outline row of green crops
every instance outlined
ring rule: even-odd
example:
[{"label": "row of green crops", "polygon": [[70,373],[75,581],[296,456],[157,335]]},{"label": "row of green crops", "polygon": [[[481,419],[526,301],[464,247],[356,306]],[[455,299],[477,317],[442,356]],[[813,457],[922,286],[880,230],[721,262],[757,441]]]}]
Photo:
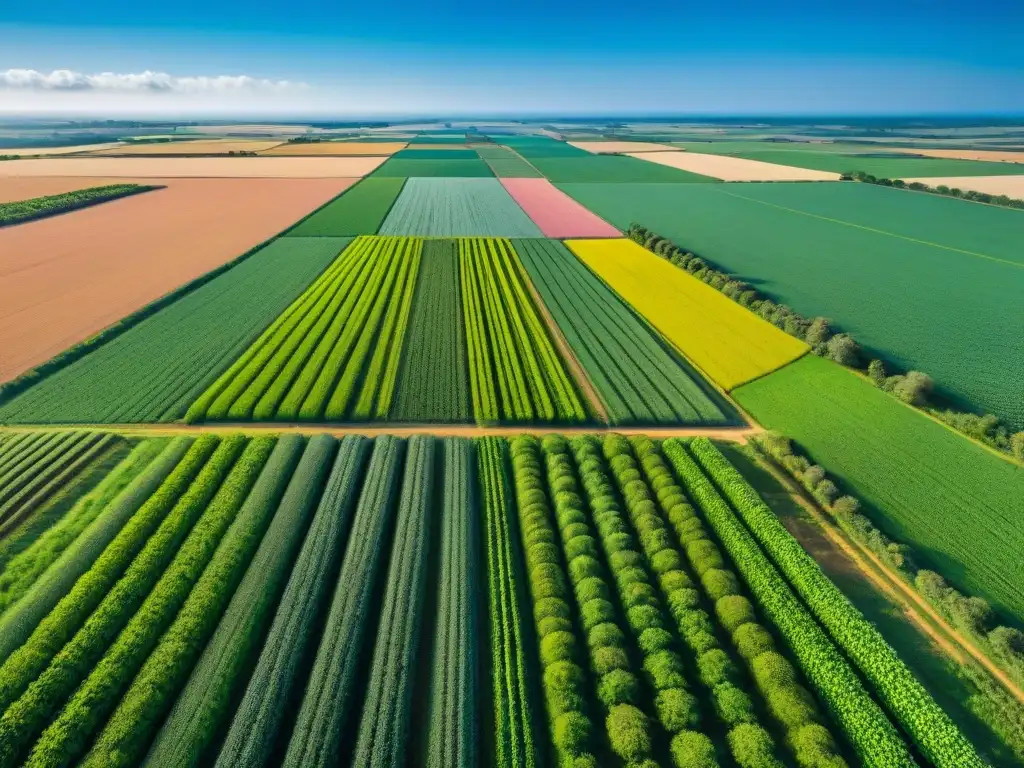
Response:
[{"label": "row of green crops", "polygon": [[21,526],[61,488],[113,446],[119,439],[106,433],[56,433],[36,440],[37,435],[28,433],[8,447],[0,448],[0,539],[9,536]]},{"label": "row of green crops", "polygon": [[700,384],[699,374],[689,369],[637,316],[631,309],[560,242],[549,240],[515,240],[513,244],[517,254],[576,357],[604,403],[612,424],[726,424],[736,419],[727,415],[727,406],[712,394],[709,386]]},{"label": "row of green crops", "polygon": [[[704,766],[835,768],[915,764],[895,722],[933,766],[980,766],[970,747],[869,625],[848,607],[710,443],[587,436],[460,439],[206,436],[142,441],[87,495],[0,575],[7,610],[0,616],[0,766],[326,766],[543,766],[552,755],[579,768],[614,763],[639,768]],[[46,436],[0,441],[27,451]]]},{"label": "row of green crops", "polygon": [[159,187],[132,184],[112,184],[26,200],[0,203],[0,227],[23,223],[29,221],[72,211],[116,199],[152,190]]},{"label": "row of green crops", "polygon": [[741,519],[821,624],[869,682],[879,698],[930,762],[939,768],[964,768],[986,765],[956,726],[935,702],[873,625],[865,619],[792,536],[746,481],[705,437],[690,442],[690,452],[702,469],[715,483]]},{"label": "row of green crops", "polygon": [[361,420],[386,418],[391,408],[420,261],[422,240],[407,238],[362,237],[357,239],[189,408],[186,420],[338,420],[346,417]]},{"label": "row of green crops", "polygon": [[582,422],[588,417],[583,403],[529,294],[509,240],[475,238],[459,240],[460,277],[467,342],[473,412],[478,423],[511,422]]},{"label": "row of green crops", "polygon": [[420,422],[468,422],[471,416],[465,337],[462,318],[458,254],[455,242],[451,240],[426,240],[423,245],[419,280],[411,314],[406,347],[398,380],[398,388],[390,417],[397,421]]},{"label": "row of green crops", "polygon": [[497,179],[452,179],[410,178],[381,228],[381,234],[394,235],[456,237],[540,237],[542,233]]},{"label": "row of green crops", "polygon": [[347,241],[335,238],[280,238],[232,268],[0,406],[0,423],[122,423],[177,419],[231,361],[241,354],[279,313],[338,255]]}]

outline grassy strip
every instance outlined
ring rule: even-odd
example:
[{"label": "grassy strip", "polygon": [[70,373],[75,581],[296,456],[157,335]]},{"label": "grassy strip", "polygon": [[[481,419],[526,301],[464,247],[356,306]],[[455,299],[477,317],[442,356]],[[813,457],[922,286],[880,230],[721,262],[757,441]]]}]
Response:
[{"label": "grassy strip", "polygon": [[320,435],[310,440],[282,498],[276,514],[222,618],[146,758],[145,766],[187,766],[209,761],[220,729],[229,721],[233,702],[246,684],[253,653],[259,648],[305,534],[330,466],[336,443],[330,436]]},{"label": "grassy strip", "polygon": [[81,765],[93,768],[126,768],[139,765],[151,740],[188,679],[194,665],[221,617],[272,519],[302,452],[304,441],[302,437],[293,435],[280,438],[245,503],[221,541],[210,563],[196,583],[173,623],[143,666]]},{"label": "grassy strip", "polygon": [[480,753],[478,708],[481,703],[479,693],[478,604],[476,596],[478,581],[479,532],[476,501],[476,476],[472,441],[448,438],[444,440],[444,472],[441,510],[440,565],[433,665],[430,682],[429,725],[426,750],[426,768],[475,768]]},{"label": "grassy strip", "polygon": [[514,768],[533,768],[540,763],[539,747],[534,736],[534,698],[527,682],[527,660],[524,611],[525,591],[521,580],[521,557],[514,528],[515,516],[511,508],[512,495],[506,469],[507,443],[501,438],[489,437],[478,440],[477,472],[481,480],[486,528],[490,648],[491,684],[493,695],[494,764]]},{"label": "grassy strip", "polygon": [[0,203],[0,227],[10,226],[65,213],[125,197],[162,188],[161,186],[132,184],[112,184],[19,201]]},{"label": "grassy strip", "polygon": [[330,597],[329,588],[338,570],[349,535],[363,469],[371,447],[371,441],[355,435],[345,437],[340,443],[331,473],[256,665],[234,717],[216,762],[217,766],[243,765],[255,768],[269,764],[275,749],[283,741],[290,715],[289,704],[298,697],[303,663],[316,640],[316,631]]},{"label": "grassy strip", "polygon": [[107,591],[87,619],[66,602],[74,598],[84,580],[86,587],[100,582],[100,575],[93,576],[105,557],[76,586],[37,629],[29,640],[0,671],[5,693],[16,691],[22,681],[32,680],[20,697],[9,705],[0,720],[0,766],[23,765],[24,752],[82,680],[86,677],[144,600],[215,493],[242,449],[244,438],[230,438],[219,444],[217,438],[205,436],[197,440],[184,465],[193,457],[199,469],[164,517],[118,581]]},{"label": "grassy strip", "polygon": [[763,612],[786,642],[805,675],[844,732],[863,764],[869,768],[911,768],[916,764],[900,735],[881,709],[870,696],[850,664],[828,637],[701,470],[688,454],[680,441],[673,439],[664,442],[664,451],[686,490],[698,504]]},{"label": "grassy strip", "polygon": [[419,639],[428,574],[427,567],[431,537],[432,500],[434,496],[436,441],[432,436],[416,435],[408,440],[408,452],[396,522],[396,533],[392,546],[386,589],[381,605],[382,615],[369,673],[369,679],[352,764],[353,768],[400,768],[406,765],[406,753],[412,713],[413,673],[418,657]]},{"label": "grassy strip", "polygon": [[707,438],[691,441],[690,451],[707,474],[718,486],[746,525],[812,612],[871,684],[882,701],[930,762],[939,768],[982,768],[985,764],[968,741],[876,629],[849,601],[786,529],[746,481]]},{"label": "grassy strip", "polygon": [[[226,439],[219,447],[225,458],[220,468],[214,467],[219,455],[215,453],[204,472],[212,470],[208,475],[213,487],[235,455],[242,452],[207,505],[197,494],[196,503],[205,508],[178,552],[148,596],[54,721],[46,729],[35,746],[26,764],[35,768],[54,765],[68,765],[82,756],[96,731],[102,726],[180,608],[214,553],[225,531],[232,523],[253,486],[273,447],[274,437],[259,437],[245,445],[245,439],[237,436]],[[204,479],[201,474],[196,485]]]},{"label": "grassy strip", "polygon": [[291,768],[336,765],[352,742],[351,733],[361,703],[356,688],[357,681],[361,678],[378,606],[373,600],[377,579],[384,562],[386,546],[391,534],[399,469],[403,458],[403,442],[393,436],[376,439],[353,524],[352,532],[322,635],[288,747],[282,765]]},{"label": "grassy strip", "polygon": [[[0,670],[0,681],[4,679],[14,654],[42,623],[48,621],[52,609],[60,608],[60,622],[73,618],[60,645],[70,637],[76,627],[100,601],[105,593],[120,576],[143,545],[149,534],[198,470],[198,463],[210,450],[208,445],[194,447],[192,438],[183,437],[172,441],[144,472],[134,479],[86,529],[65,549],[0,618],[0,658],[6,660]],[[20,683],[10,692],[0,683],[0,712],[19,695],[25,686]],[[196,448],[195,453],[186,455],[191,446]],[[28,676],[32,680],[40,668]]]}]

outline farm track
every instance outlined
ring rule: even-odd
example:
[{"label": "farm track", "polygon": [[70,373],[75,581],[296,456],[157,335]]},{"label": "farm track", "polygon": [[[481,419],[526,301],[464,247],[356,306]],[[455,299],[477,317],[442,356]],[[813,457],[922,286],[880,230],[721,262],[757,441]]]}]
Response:
[{"label": "farm track", "polygon": [[432,435],[443,437],[517,436],[527,434],[541,436],[554,433],[566,435],[600,434],[645,435],[661,439],[673,437],[703,437],[745,443],[749,437],[764,430],[753,426],[726,428],[640,426],[622,427],[565,425],[561,424],[541,425],[514,425],[390,424],[238,423],[219,423],[189,424],[180,423],[146,424],[122,424],[6,425],[0,426],[0,434],[33,431],[99,431],[150,437],[209,434],[242,434],[251,435],[282,434],[343,436],[352,434],[373,437],[388,435],[407,437],[415,435]]},{"label": "farm track", "polygon": [[899,606],[912,623],[954,661],[961,665],[966,664],[969,657],[1000,683],[1015,698],[1024,704],[1024,691],[973,642],[954,627],[940,614],[913,588],[898,577],[873,553],[848,537],[812,502],[796,484],[769,459],[759,457],[758,463],[775,478],[793,500],[813,518],[825,536],[849,558],[868,581]]}]

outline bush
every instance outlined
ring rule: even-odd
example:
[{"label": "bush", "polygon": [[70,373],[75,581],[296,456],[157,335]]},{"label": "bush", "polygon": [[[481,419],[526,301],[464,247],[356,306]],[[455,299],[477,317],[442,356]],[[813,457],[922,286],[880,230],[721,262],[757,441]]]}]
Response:
[{"label": "bush", "polygon": [[678,657],[670,651],[666,650],[657,652],[646,657],[643,662],[643,666],[649,677],[654,688],[660,691],[672,688],[685,688],[685,680],[681,663]]},{"label": "bush", "polygon": [[617,625],[611,622],[604,622],[593,627],[588,634],[588,642],[591,647],[603,647],[608,646],[619,647],[623,647],[625,643],[625,638],[622,632]]},{"label": "bush", "polygon": [[566,557],[569,561],[582,557],[596,558],[598,553],[596,542],[590,535],[578,536],[565,542],[564,548]]},{"label": "bush", "polygon": [[810,723],[794,730],[790,736],[790,742],[798,762],[802,765],[813,766],[817,768],[847,768],[846,761],[837,754],[837,748],[832,736],[828,729],[817,723]]},{"label": "bush", "polygon": [[611,535],[603,537],[604,546],[611,557],[622,552],[632,551],[634,547],[633,538],[627,533],[615,533]]},{"label": "bush", "polygon": [[775,643],[770,633],[762,625],[755,623],[749,623],[741,626],[733,633],[732,640],[739,654],[749,662],[764,653],[775,650]]},{"label": "bush", "polygon": [[538,632],[541,637],[545,637],[550,634],[555,632],[566,631],[571,632],[573,628],[573,624],[569,619],[562,617],[549,617],[541,620],[538,624]]},{"label": "bush", "polygon": [[568,567],[571,580],[575,583],[589,577],[602,576],[602,568],[599,562],[596,558],[584,555],[573,559],[569,562]]},{"label": "bush", "polygon": [[592,663],[595,671],[598,676],[604,676],[615,670],[628,670],[630,665],[627,653],[623,648],[615,646],[605,646],[592,649],[591,652]]},{"label": "bush", "polygon": [[646,655],[652,654],[658,651],[669,649],[673,642],[672,635],[666,629],[658,627],[653,627],[642,630],[638,639],[638,645],[642,652]]},{"label": "bush", "polygon": [[715,603],[715,612],[721,626],[731,635],[743,624],[758,622],[754,607],[748,599],[741,595],[729,595],[719,599]]},{"label": "bush", "polygon": [[647,604],[628,609],[627,614],[628,622],[633,631],[638,634],[643,631],[650,628],[662,627],[661,612],[656,608]]},{"label": "bush", "polygon": [[640,687],[638,679],[629,671],[622,669],[616,669],[601,677],[598,684],[598,697],[607,709],[622,704],[634,704],[638,701]]},{"label": "bush", "polygon": [[560,661],[548,666],[544,671],[543,676],[549,708],[555,716],[572,712],[582,711],[584,704],[579,692],[585,681],[584,672],[575,664],[568,661]]},{"label": "bush", "polygon": [[657,595],[652,585],[647,583],[634,582],[625,586],[623,590],[623,600],[628,608],[646,605],[649,606],[657,606],[658,602]]},{"label": "bush", "polygon": [[699,656],[697,662],[700,679],[707,687],[712,688],[724,683],[736,683],[740,673],[722,648],[713,648]]},{"label": "bush", "polygon": [[775,688],[793,686],[796,682],[796,673],[790,662],[778,653],[773,651],[769,651],[761,654],[751,661],[751,673],[761,689],[766,691]]},{"label": "bush", "polygon": [[571,754],[578,754],[587,748],[591,733],[592,725],[589,719],[578,711],[571,711],[560,715],[554,720],[553,739],[556,746],[560,749]]},{"label": "bush", "polygon": [[700,597],[699,593],[696,589],[688,588],[674,590],[667,595],[667,599],[670,611],[672,615],[678,622],[682,616],[699,605],[700,601]]},{"label": "bush", "polygon": [[573,633],[566,631],[557,631],[546,636],[540,641],[541,657],[542,662],[546,666],[558,661],[571,661],[575,650],[575,639]]},{"label": "bush", "polygon": [[590,534],[590,526],[585,523],[571,523],[563,528],[561,532],[564,539],[571,540],[580,536],[586,536]]},{"label": "bush", "polygon": [[727,682],[715,686],[712,693],[714,709],[719,718],[730,726],[734,726],[743,723],[754,723],[758,720],[753,701],[750,696],[733,684]]},{"label": "bush", "polygon": [[668,592],[672,592],[683,589],[692,589],[694,585],[689,576],[683,570],[678,570],[665,573],[659,574],[659,580],[663,588]]},{"label": "bush", "polygon": [[554,618],[571,619],[571,611],[568,604],[563,600],[558,598],[548,597],[536,602],[534,608],[535,619],[539,622],[546,618]]},{"label": "bush", "polygon": [[653,569],[657,574],[681,570],[683,566],[683,562],[679,552],[673,549],[663,549],[653,556],[650,560]]},{"label": "bush", "polygon": [[716,601],[724,597],[735,595],[740,592],[738,580],[731,570],[711,569],[704,573],[701,580],[710,599]]},{"label": "bush", "polygon": [[620,704],[611,708],[606,722],[611,748],[618,755],[627,761],[639,760],[650,754],[652,747],[648,722],[646,717],[637,707]]},{"label": "bush", "polygon": [[789,686],[765,690],[769,710],[773,716],[789,728],[793,728],[814,720],[815,716],[815,709],[813,701],[805,690],[796,686]]},{"label": "bush", "polygon": [[557,566],[560,562],[560,553],[559,548],[552,543],[540,543],[530,547],[529,552],[530,561],[536,564],[547,563],[553,564]]},{"label": "bush", "polygon": [[610,566],[615,573],[624,569],[642,566],[643,560],[642,556],[637,552],[631,549],[626,549],[613,553],[609,559]]},{"label": "bush", "polygon": [[595,598],[584,603],[581,608],[581,618],[584,629],[589,631],[605,623],[614,621],[615,617],[615,611],[614,607],[610,601],[600,598]]},{"label": "bush", "polygon": [[725,563],[717,546],[711,541],[707,539],[693,541],[687,544],[686,549],[687,556],[698,576],[702,576],[708,569],[721,569],[725,567]]},{"label": "bush", "polygon": [[706,735],[693,731],[684,731],[679,733],[672,739],[671,746],[672,757],[677,768],[719,768],[719,764],[715,755],[714,747],[711,741]]},{"label": "bush", "polygon": [[658,692],[655,698],[655,706],[659,720],[670,733],[675,733],[683,730],[697,727],[700,720],[700,714],[697,700],[688,692],[682,688],[668,688]]},{"label": "bush", "polygon": [[782,764],[775,755],[775,745],[769,734],[759,726],[747,723],[739,725],[732,729],[726,737],[731,751],[738,765],[743,768],[781,768]]},{"label": "bush", "polygon": [[610,594],[606,584],[600,577],[588,577],[575,584],[574,591],[578,601],[581,604],[585,603],[592,599],[610,599]]}]

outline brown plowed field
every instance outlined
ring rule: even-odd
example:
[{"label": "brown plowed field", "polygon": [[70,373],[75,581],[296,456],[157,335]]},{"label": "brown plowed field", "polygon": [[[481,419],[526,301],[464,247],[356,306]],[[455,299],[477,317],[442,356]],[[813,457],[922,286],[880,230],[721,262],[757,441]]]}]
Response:
[{"label": "brown plowed field", "polygon": [[238,256],[276,234],[355,183],[355,179],[284,180],[280,179],[210,180],[167,180],[168,187],[58,216],[0,229],[0,381],[11,379],[177,287]]},{"label": "brown plowed field", "polygon": [[290,143],[280,144],[259,154],[266,156],[377,156],[390,155],[406,147],[407,142],[314,142],[312,143]]},{"label": "brown plowed field", "polygon": [[68,177],[73,176],[143,178],[276,178],[343,179],[360,177],[369,174],[385,161],[386,157],[170,157],[163,158],[91,156],[87,157],[26,159],[0,162],[0,177]]}]

